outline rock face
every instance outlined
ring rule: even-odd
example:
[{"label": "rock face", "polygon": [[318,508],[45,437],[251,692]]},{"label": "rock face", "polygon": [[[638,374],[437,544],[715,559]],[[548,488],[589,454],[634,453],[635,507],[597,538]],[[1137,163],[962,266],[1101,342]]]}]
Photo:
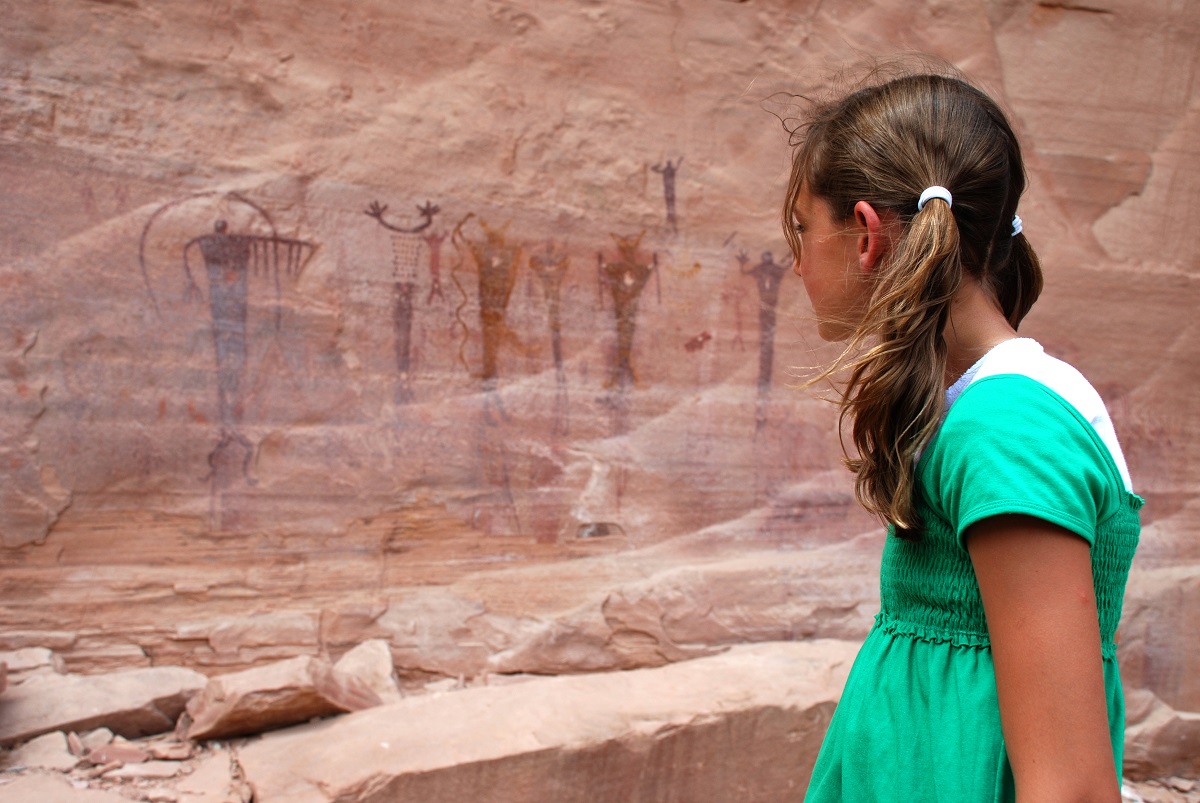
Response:
[{"label": "rock face", "polygon": [[[68,1],[9,4],[0,42],[0,539],[0,650],[50,649],[56,662],[27,671],[101,673],[180,664],[217,677],[302,657],[333,661],[368,638],[386,642],[402,686],[496,674],[557,674],[660,666],[749,641],[861,637],[875,608],[879,528],[857,508],[839,457],[835,410],[793,386],[828,357],[789,262],[777,217],[789,160],[780,121],[828,86],[831,70],[866,55],[925,50],[966,70],[1013,112],[1032,180],[1020,212],[1047,269],[1047,289],[1021,330],[1080,367],[1108,400],[1144,506],[1145,534],[1131,580],[1120,655],[1125,679],[1182,715],[1200,711],[1194,615],[1200,569],[1200,432],[1199,241],[1189,233],[1197,212],[1200,5],[1163,0],[790,3],[647,4],[636,0],[304,3],[202,4]],[[12,702],[29,679],[2,692]]]}]

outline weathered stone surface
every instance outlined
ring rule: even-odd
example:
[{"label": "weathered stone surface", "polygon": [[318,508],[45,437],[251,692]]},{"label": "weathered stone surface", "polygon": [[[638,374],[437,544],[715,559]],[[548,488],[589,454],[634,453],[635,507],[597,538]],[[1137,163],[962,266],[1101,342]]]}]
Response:
[{"label": "weathered stone surface", "polygon": [[333,666],[329,677],[341,689],[333,698],[343,702],[348,710],[355,710],[399,701],[403,696],[398,685],[391,652],[387,642],[381,639],[372,639],[362,643],[345,654]]},{"label": "weathered stone surface", "polygon": [[7,666],[8,679],[14,683],[20,682],[30,675],[49,672],[62,674],[65,670],[65,664],[62,659],[47,648],[33,647],[26,647],[15,650],[0,651],[0,663]]},{"label": "weathered stone surface", "polygon": [[1193,778],[1200,777],[1200,712],[1177,711],[1146,690],[1137,690],[1127,695],[1127,716],[1125,774],[1133,778],[1161,778],[1177,775]]},{"label": "weathered stone surface", "polygon": [[[1200,564],[1183,564],[1133,572],[1129,581],[1124,612],[1119,632],[1121,645],[1119,653],[1123,681],[1131,687],[1150,690],[1167,705],[1182,711],[1200,711],[1200,677],[1193,655],[1185,645],[1172,645],[1173,634],[1200,634]],[[1186,643],[1189,637],[1180,635]]]},{"label": "weathered stone surface", "polygon": [[11,689],[0,700],[0,745],[8,745],[56,730],[81,730],[103,726],[122,736],[135,737],[172,730],[189,697],[205,685],[206,679],[198,673],[181,667],[156,667],[95,676],[60,675],[38,675]]},{"label": "weathered stone surface", "polygon": [[97,749],[107,745],[114,741],[114,733],[108,728],[101,727],[84,733],[79,739],[81,747],[88,751]]},{"label": "weathered stone surface", "polygon": [[9,758],[8,764],[32,769],[67,770],[74,768],[79,762],[78,757],[72,754],[69,748],[66,735],[59,730],[35,738],[15,749]]},{"label": "weathered stone surface", "polygon": [[328,678],[332,670],[327,660],[308,657],[298,657],[289,660],[211,678],[203,690],[187,703],[187,712],[191,721],[187,728],[187,737],[191,739],[208,739],[251,734],[299,723],[347,710],[350,706],[344,706],[328,695],[341,689]]},{"label": "weathered stone surface", "polygon": [[244,747],[239,756],[257,801],[399,800],[566,801],[800,800],[826,722],[857,646],[849,642],[820,641],[739,647],[720,655],[648,670],[544,679],[513,686],[473,688],[442,695],[415,697],[390,705],[271,735]]},{"label": "weathered stone surface", "polygon": [[123,739],[118,739],[88,750],[85,757],[90,764],[102,766],[113,764],[124,765],[142,763],[150,758],[149,753],[140,746]]},{"label": "weathered stone surface", "polygon": [[230,754],[227,750],[217,750],[201,758],[195,765],[192,772],[177,782],[176,788],[185,798],[193,803],[225,803],[230,800],[241,800],[230,796],[235,786]]},{"label": "weathered stone surface", "polygon": [[58,775],[30,774],[19,777],[0,787],[0,791],[6,803],[128,803],[128,798],[117,792],[75,787],[71,781]]}]

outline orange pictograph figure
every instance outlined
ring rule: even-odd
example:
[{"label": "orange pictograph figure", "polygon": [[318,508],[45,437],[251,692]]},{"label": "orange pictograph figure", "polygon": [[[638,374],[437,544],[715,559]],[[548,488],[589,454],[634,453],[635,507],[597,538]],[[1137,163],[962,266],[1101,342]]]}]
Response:
[{"label": "orange pictograph figure", "polygon": [[395,394],[396,402],[403,404],[412,400],[412,354],[413,300],[415,293],[422,240],[418,234],[431,225],[434,217],[441,210],[429,202],[417,207],[422,220],[414,226],[404,227],[387,222],[384,217],[388,207],[372,200],[364,213],[373,218],[384,228],[392,233],[394,298],[393,313],[394,346],[398,381]]},{"label": "orange pictograph figure", "polygon": [[756,407],[756,428],[761,430],[766,422],[766,404],[772,379],[776,322],[776,312],[782,277],[789,268],[786,264],[775,262],[772,252],[763,252],[761,261],[751,268],[749,255],[743,250],[737,256],[741,274],[754,276],[758,288],[760,300],[759,310],[760,352],[758,384],[758,399]]},{"label": "orange pictograph figure", "polygon": [[[521,256],[521,246],[507,242],[506,225],[494,228],[480,218],[478,225],[483,237],[475,239],[468,238],[464,232],[465,225],[475,215],[471,212],[455,229],[451,240],[460,251],[464,248],[470,253],[477,271],[478,281],[478,300],[482,339],[482,369],[480,374],[487,392],[496,391],[499,376],[498,359],[501,342],[506,339],[514,339],[506,324],[507,307],[516,282]],[[456,319],[464,333],[459,352],[460,361],[466,368],[465,348],[470,329],[460,315],[468,300],[467,292],[458,281],[456,271],[452,269],[452,277],[462,296],[462,301],[456,310]],[[456,269],[466,260],[460,260]]]},{"label": "orange pictograph figure", "polygon": [[557,247],[552,241],[547,243],[543,250],[530,256],[529,267],[540,282],[547,307],[547,315],[556,382],[556,396],[554,420],[554,434],[567,434],[567,388],[562,345],[561,298],[561,285],[571,263],[565,247]]},{"label": "orange pictograph figure", "polygon": [[617,338],[615,357],[607,386],[622,388],[638,383],[632,360],[632,351],[640,296],[651,276],[658,276],[658,262],[656,253],[648,259],[639,252],[639,246],[645,232],[636,235],[622,236],[611,234],[617,248],[617,257],[607,261],[602,253],[597,255],[599,288],[602,300],[606,289],[613,299]]}]

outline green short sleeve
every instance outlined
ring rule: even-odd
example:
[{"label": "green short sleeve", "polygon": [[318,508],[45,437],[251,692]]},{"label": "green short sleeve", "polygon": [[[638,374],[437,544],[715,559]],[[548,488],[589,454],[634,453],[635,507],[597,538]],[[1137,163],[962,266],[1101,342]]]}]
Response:
[{"label": "green short sleeve", "polygon": [[930,504],[945,517],[960,541],[967,528],[980,520],[1000,514],[1027,514],[1063,527],[1094,544],[1097,524],[1118,508],[1120,480],[1111,456],[1093,427],[1066,400],[1034,379],[1009,373],[981,379],[970,385],[957,399],[923,457],[919,470],[922,486]]}]

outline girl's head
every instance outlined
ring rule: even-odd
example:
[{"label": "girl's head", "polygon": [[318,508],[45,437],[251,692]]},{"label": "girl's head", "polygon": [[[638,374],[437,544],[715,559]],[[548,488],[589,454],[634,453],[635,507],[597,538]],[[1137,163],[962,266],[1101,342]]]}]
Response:
[{"label": "girl's head", "polygon": [[[798,265],[843,266],[842,276],[804,276],[824,338],[849,341],[846,351],[825,375],[844,367],[851,369],[842,404],[842,415],[853,419],[857,455],[846,462],[858,475],[857,492],[864,504],[904,532],[919,526],[912,508],[914,460],[941,420],[947,349],[943,336],[952,299],[964,281],[973,279],[990,294],[1014,330],[1035,301],[1042,287],[1041,266],[1023,234],[1014,234],[1014,216],[1026,182],[1019,144],[1005,116],[992,99],[960,78],[934,74],[912,74],[870,85],[813,109],[804,125],[793,130],[794,160],[783,213],[786,235]],[[875,216],[885,235],[876,238],[870,260],[856,259],[854,238],[836,236],[838,230],[863,225],[863,210]],[[933,185],[948,188],[953,203],[934,198],[918,210],[921,193]]]},{"label": "girl's head", "polygon": [[[1003,112],[990,97],[957,77],[917,73],[863,88],[814,109],[805,125],[792,132],[796,147],[784,211],[785,233],[797,259],[804,245],[793,223],[794,209],[802,191],[824,202],[835,221],[851,221],[857,201],[868,201],[881,216],[891,215],[900,225],[899,235],[875,279],[878,286],[885,274],[896,274],[894,279],[912,279],[955,284],[963,273],[973,276],[994,294],[1010,323],[1016,328],[1041,290],[1041,270],[1024,236],[1013,236],[1013,219],[1026,182],[1019,144]],[[922,191],[931,186],[945,186],[953,196],[952,206],[938,200],[916,208]],[[943,255],[944,265],[929,264],[934,254]]]}]

